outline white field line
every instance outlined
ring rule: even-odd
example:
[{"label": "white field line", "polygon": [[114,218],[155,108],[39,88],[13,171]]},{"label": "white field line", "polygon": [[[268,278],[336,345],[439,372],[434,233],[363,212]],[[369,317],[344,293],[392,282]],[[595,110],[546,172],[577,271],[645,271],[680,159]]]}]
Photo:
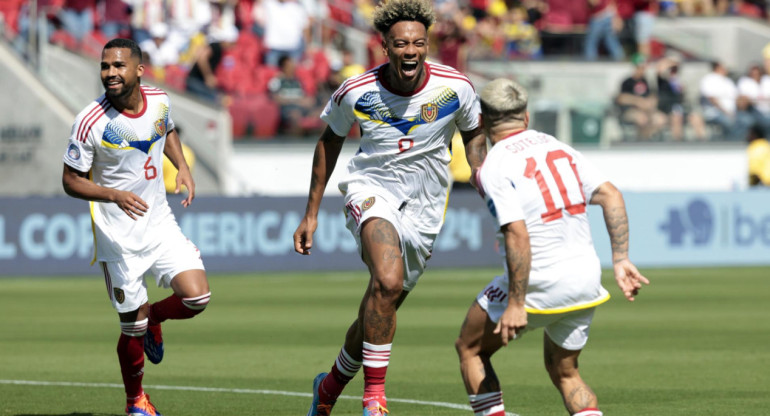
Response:
[{"label": "white field line", "polygon": [[[295,392],[275,390],[255,389],[238,389],[206,387],[184,386],[150,385],[144,385],[147,389],[189,391],[206,392],[248,394],[274,395],[300,397],[312,397],[312,393]],[[63,382],[16,380],[4,380],[0,379],[0,384],[40,386],[84,387],[95,388],[123,388],[123,384],[105,383]],[[388,402],[394,402],[466,410],[471,411],[470,405],[458,404],[445,402],[427,401],[393,398],[389,397]],[[339,399],[360,400],[359,396],[340,395]],[[506,413],[507,416],[520,416],[513,413]]]}]

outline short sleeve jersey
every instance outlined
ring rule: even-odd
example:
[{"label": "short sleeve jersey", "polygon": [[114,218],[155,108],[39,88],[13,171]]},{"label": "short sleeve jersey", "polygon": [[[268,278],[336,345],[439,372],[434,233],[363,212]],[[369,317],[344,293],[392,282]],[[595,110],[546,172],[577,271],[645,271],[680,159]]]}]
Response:
[{"label": "short sleeve jersey", "polygon": [[389,86],[384,75],[388,63],[345,81],[332,96],[321,116],[336,135],[345,137],[355,122],[359,124],[362,134],[358,151],[348,164],[347,172],[338,185],[343,193],[356,192],[374,187],[386,191],[396,199],[396,203],[409,205],[419,218],[415,221],[422,232],[438,233],[442,223],[450,180],[448,168],[451,156],[448,150],[455,130],[470,131],[478,126],[480,110],[477,94],[468,78],[456,70],[447,66],[425,62],[426,79],[418,89],[408,94],[398,93]]},{"label": "short sleeve jersey", "polygon": [[[590,228],[586,212],[586,206],[594,192],[606,180],[579,152],[549,135],[532,130],[527,130],[511,136],[495,144],[489,152],[480,171],[479,178],[487,205],[501,227],[509,223],[521,220],[525,221],[530,237],[533,270],[544,269],[563,260],[586,255],[596,256],[590,232]],[[504,247],[504,242],[500,236],[500,247]]]},{"label": "short sleeve jersey", "polygon": [[104,95],[93,102],[78,114],[73,125],[67,149],[63,157],[64,163],[81,172],[90,172],[91,181],[101,186],[135,193],[150,206],[147,212],[133,220],[114,203],[102,202],[91,202],[91,212],[95,236],[95,260],[110,261],[140,254],[152,249],[158,245],[169,226],[177,226],[166,199],[162,170],[163,152],[167,132],[175,128],[170,115],[169,97],[161,90],[146,86],[140,86],[144,104],[140,114],[122,113],[115,109]]}]

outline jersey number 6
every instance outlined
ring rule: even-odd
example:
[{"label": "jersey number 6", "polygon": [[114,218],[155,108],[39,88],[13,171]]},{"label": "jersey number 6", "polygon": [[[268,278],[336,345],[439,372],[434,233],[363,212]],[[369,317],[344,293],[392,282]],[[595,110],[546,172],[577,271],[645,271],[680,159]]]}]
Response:
[{"label": "jersey number 6", "polygon": [[[562,150],[556,150],[547,153],[546,158],[546,163],[548,167],[548,172],[557,185],[559,193],[563,202],[563,207],[569,214],[574,215],[580,214],[586,212],[586,203],[581,181],[575,165],[572,160],[571,156]],[[562,208],[557,207],[542,171],[537,167],[537,163],[533,157],[527,158],[527,165],[525,169],[524,176],[528,178],[534,178],[537,182],[545,203],[547,211],[540,215],[544,223],[556,220],[563,217],[563,213]],[[569,200],[568,191],[560,173],[555,164],[555,160],[566,158],[573,173],[581,196],[581,201],[573,203]]]},{"label": "jersey number 6", "polygon": [[144,165],[145,172],[145,177],[147,180],[151,180],[157,177],[157,168],[150,164],[152,159],[153,158],[149,157]]}]

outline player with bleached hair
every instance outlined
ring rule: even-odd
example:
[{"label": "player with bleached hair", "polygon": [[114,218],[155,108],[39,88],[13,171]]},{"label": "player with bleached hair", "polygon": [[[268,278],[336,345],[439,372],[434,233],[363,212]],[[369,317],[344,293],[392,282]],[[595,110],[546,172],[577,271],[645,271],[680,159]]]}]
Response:
[{"label": "player with bleached hair", "polygon": [[315,151],[309,196],[305,215],[294,235],[295,250],[302,254],[310,254],[321,199],[342,147],[345,137],[357,121],[362,133],[358,151],[348,165],[347,173],[338,185],[344,195],[347,226],[358,243],[359,252],[371,275],[356,318],[347,332],[344,344],[329,373],[320,373],[313,382],[314,397],[308,416],[329,416],[336,399],[362,366],[364,375],[363,414],[367,416],[388,415],[385,391],[385,378],[396,328],[396,312],[423,272],[442,224],[450,182],[448,167],[450,159],[449,146],[455,130],[459,128],[465,144],[467,157],[472,168],[477,168],[486,152],[486,143],[479,126],[480,109],[476,92],[467,77],[453,68],[425,61],[428,51],[428,30],[436,18],[428,0],[390,0],[381,4],[374,13],[374,26],[383,36],[382,48],[389,61],[365,73],[346,80],[332,96],[321,116],[328,125],[319,140]]},{"label": "player with bleached hair", "polygon": [[[117,353],[127,399],[126,414],[130,416],[160,416],[142,386],[145,352],[151,362],[157,364],[162,360],[164,352],[161,323],[168,319],[189,319],[202,312],[209,303],[210,289],[198,248],[184,236],[167,202],[162,169],[164,153],[177,169],[176,192],[184,185],[189,192],[182,205],[188,207],[194,198],[195,185],[171,117],[169,97],[162,90],[140,84],[144,70],[141,48],[131,39],[113,39],[104,46],[100,61],[101,79],[106,93],[82,110],[74,122],[67,150],[64,155],[63,186],[68,195],[89,201],[94,233],[94,262],[98,261],[104,275],[110,301],[119,314],[121,333],[118,343]],[[157,284],[173,290],[173,294],[150,305],[144,275],[154,277]]]},{"label": "player with bleached hair", "polygon": [[650,283],[628,259],[628,223],[623,195],[577,151],[549,135],[528,129],[527,93],[520,85],[508,79],[496,79],[485,86],[480,95],[483,130],[493,145],[478,173],[477,183],[487,205],[500,226],[498,238],[505,255],[505,274],[494,278],[478,295],[468,312],[456,343],[463,378],[472,409],[477,416],[505,416],[501,387],[489,359],[496,351],[530,330],[544,327],[544,353],[545,365],[552,381],[561,394],[567,411],[574,416],[601,416],[596,396],[578,373],[578,356],[586,344],[595,308],[609,299],[609,294],[601,285],[600,264],[592,242],[586,208],[587,203],[601,205],[612,248],[612,257],[616,282],[627,299],[633,301],[641,286]]}]

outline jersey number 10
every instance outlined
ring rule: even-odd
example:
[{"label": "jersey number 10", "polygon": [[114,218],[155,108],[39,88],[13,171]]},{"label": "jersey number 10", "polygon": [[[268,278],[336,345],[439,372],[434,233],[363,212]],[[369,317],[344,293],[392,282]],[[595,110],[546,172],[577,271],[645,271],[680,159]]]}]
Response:
[{"label": "jersey number 10", "polygon": [[[586,203],[581,181],[575,165],[572,160],[572,157],[563,150],[555,150],[547,153],[546,158],[546,163],[548,167],[546,174],[550,174],[553,180],[557,185],[563,204],[563,208],[556,206],[551,190],[546,182],[543,172],[538,168],[537,163],[533,157],[527,158],[527,165],[525,169],[524,176],[528,178],[534,178],[537,182],[546,206],[547,211],[540,215],[544,223],[553,221],[563,217],[563,209],[572,215],[585,213],[586,209]],[[573,173],[581,196],[581,201],[572,202],[569,197],[567,188],[555,164],[555,160],[566,158]]]}]

